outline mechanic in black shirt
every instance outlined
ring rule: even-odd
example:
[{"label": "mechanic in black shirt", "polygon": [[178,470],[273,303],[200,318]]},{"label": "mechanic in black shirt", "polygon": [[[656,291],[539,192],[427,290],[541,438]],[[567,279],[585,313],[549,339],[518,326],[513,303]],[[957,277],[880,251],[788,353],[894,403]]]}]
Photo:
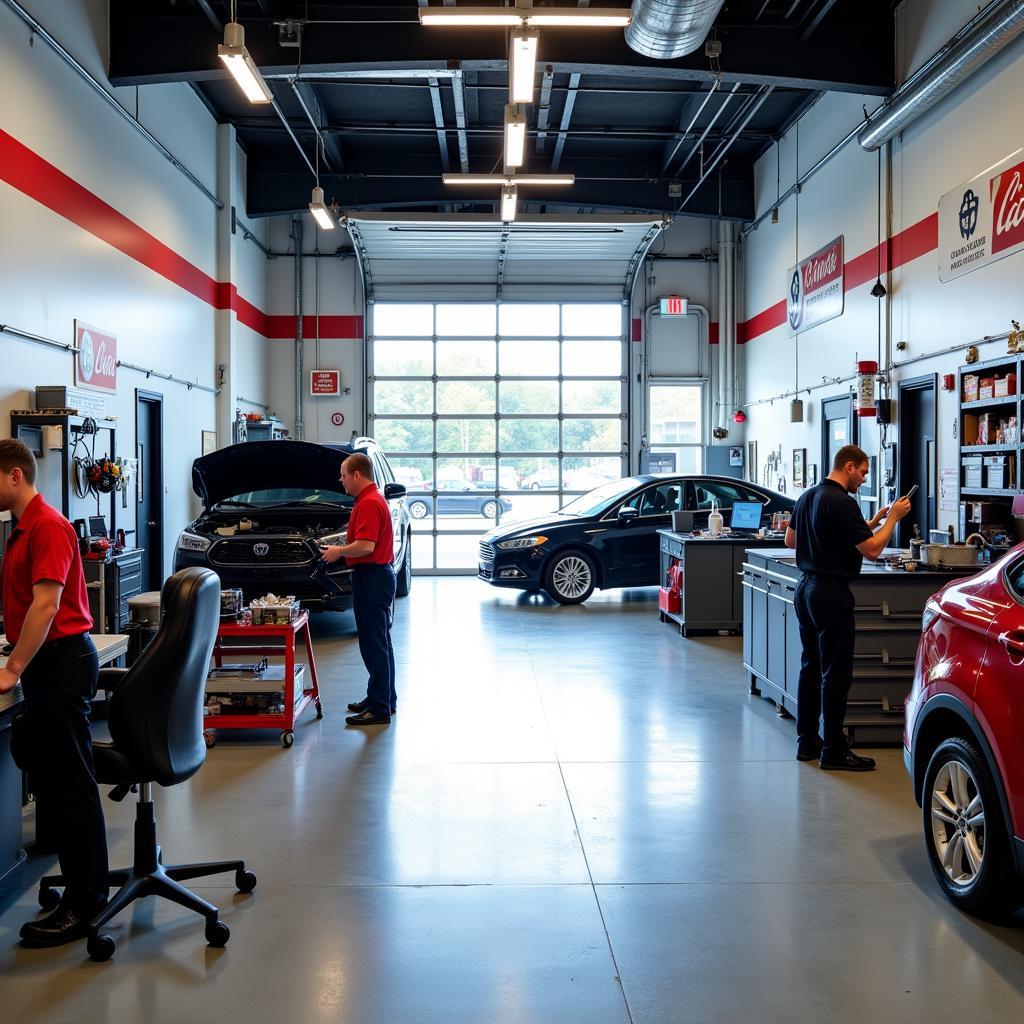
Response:
[{"label": "mechanic in black shirt", "polygon": [[[889,543],[896,523],[910,511],[910,499],[904,498],[880,510],[867,522],[853,497],[864,481],[869,470],[867,453],[853,444],[837,451],[831,472],[820,484],[807,490],[797,501],[785,539],[787,547],[796,549],[796,562],[803,575],[794,595],[802,648],[798,693],[797,734],[797,761],[817,760],[823,770],[871,771],[875,766],[874,759],[856,756],[849,748],[842,731],[852,679],[855,632],[854,599],[848,584],[860,574],[863,557],[878,558]],[[824,724],[823,739],[817,734],[821,718]]]}]

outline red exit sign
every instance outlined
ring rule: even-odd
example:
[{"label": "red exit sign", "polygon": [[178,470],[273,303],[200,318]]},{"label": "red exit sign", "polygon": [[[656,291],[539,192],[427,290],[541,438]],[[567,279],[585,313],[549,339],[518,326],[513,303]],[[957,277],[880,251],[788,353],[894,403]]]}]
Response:
[{"label": "red exit sign", "polygon": [[340,370],[312,370],[310,374],[310,394],[314,396],[339,396],[341,392]]},{"label": "red exit sign", "polygon": [[688,307],[688,299],[678,296],[668,296],[660,299],[660,315],[663,317],[682,317],[687,315]]}]

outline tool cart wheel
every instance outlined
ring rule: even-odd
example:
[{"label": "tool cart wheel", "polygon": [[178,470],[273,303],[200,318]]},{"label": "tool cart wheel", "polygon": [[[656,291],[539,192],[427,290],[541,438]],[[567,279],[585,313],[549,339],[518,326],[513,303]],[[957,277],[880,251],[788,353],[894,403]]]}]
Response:
[{"label": "tool cart wheel", "polygon": [[289,730],[281,733],[281,743],[284,748],[290,748],[294,742],[294,733]]},{"label": "tool cart wheel", "polygon": [[230,930],[227,925],[219,921],[207,923],[205,930],[205,937],[209,946],[216,948],[221,948],[226,945],[230,937]]},{"label": "tool cart wheel", "polygon": [[317,719],[323,719],[325,713],[321,702],[318,698],[315,702],[315,706],[316,714]]},{"label": "tool cart wheel", "polygon": [[251,871],[242,869],[236,872],[235,881],[236,888],[243,893],[251,893],[257,885],[257,876]]},{"label": "tool cart wheel", "polygon": [[56,909],[60,903],[61,895],[59,891],[51,887],[40,887],[38,894],[38,902],[41,909],[48,912]]},{"label": "tool cart wheel", "polygon": [[116,946],[114,941],[108,934],[98,934],[94,936],[90,935],[87,941],[87,952],[90,959],[95,962],[104,962],[108,960],[113,956]]},{"label": "tool cart wheel", "polygon": [[207,749],[212,749],[216,744],[216,735],[210,730],[206,730],[203,734],[204,743]]}]

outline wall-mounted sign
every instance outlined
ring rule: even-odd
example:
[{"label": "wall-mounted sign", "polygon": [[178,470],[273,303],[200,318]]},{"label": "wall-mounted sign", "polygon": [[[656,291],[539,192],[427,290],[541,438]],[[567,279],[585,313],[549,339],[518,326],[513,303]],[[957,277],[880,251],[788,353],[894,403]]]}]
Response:
[{"label": "wall-mounted sign", "polygon": [[344,413],[336,412],[331,415],[331,421],[332,425],[339,427],[343,425],[345,421]]},{"label": "wall-mounted sign", "polygon": [[1024,248],[1024,150],[1019,149],[1012,154],[974,178],[941,197],[939,204],[939,278],[945,283]]},{"label": "wall-mounted sign", "polygon": [[75,383],[78,387],[115,394],[117,390],[117,342],[115,336],[75,319],[74,324],[75,330],[74,377]]},{"label": "wall-mounted sign", "polygon": [[329,396],[336,397],[341,394],[341,383],[340,370],[312,370],[310,374],[310,394],[314,396]]},{"label": "wall-mounted sign", "polygon": [[787,326],[789,335],[793,336],[841,315],[844,309],[845,290],[844,283],[844,236],[839,237],[790,269],[787,276]]},{"label": "wall-mounted sign", "polygon": [[685,317],[688,312],[688,299],[680,296],[668,296],[660,299],[660,317]]}]

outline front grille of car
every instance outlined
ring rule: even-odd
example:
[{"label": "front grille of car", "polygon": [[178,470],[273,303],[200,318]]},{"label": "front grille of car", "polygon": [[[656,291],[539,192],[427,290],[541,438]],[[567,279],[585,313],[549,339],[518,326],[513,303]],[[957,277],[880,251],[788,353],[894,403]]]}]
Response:
[{"label": "front grille of car", "polygon": [[[232,539],[221,541],[215,544],[210,553],[210,558],[213,564],[258,566],[265,565],[297,565],[309,563],[314,559],[309,547],[303,542],[286,540]],[[257,554],[257,547],[261,552],[264,546],[267,551]]]},{"label": "front grille of car", "polygon": [[479,558],[480,562],[493,563],[495,556],[495,548],[493,544],[481,542],[479,545]]}]

